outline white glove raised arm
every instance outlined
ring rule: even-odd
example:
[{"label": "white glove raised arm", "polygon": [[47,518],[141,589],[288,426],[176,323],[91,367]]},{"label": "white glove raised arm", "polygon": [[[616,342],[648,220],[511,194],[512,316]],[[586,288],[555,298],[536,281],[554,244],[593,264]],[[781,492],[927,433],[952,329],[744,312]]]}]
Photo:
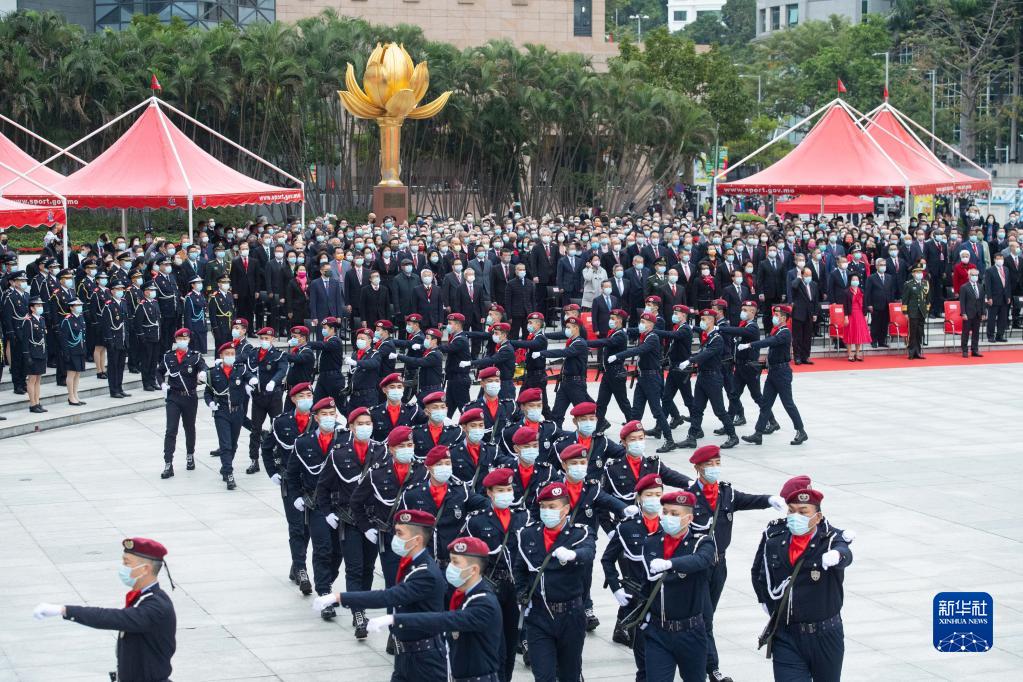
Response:
[{"label": "white glove raised arm", "polygon": [[771,507],[780,512],[787,512],[787,506],[783,498],[777,495],[773,495],[769,497],[768,501]]},{"label": "white glove raised arm", "polygon": [[343,360],[345,364],[351,366],[355,366],[357,365],[357,361],[351,357],[347,357]]},{"label": "white glove raised arm", "polygon": [[616,355],[612,354],[607,357],[607,362],[610,363],[614,363],[618,361],[618,359]]},{"label": "white glove raised arm", "polygon": [[248,383],[248,386],[253,387],[257,386],[258,384],[258,378],[256,377],[251,377]]},{"label": "white glove raised arm", "polygon": [[537,359],[541,357],[541,352],[539,351],[535,351],[531,353],[531,358],[533,359]]},{"label": "white glove raised arm", "polygon": [[389,359],[393,360],[397,359],[397,353],[390,353],[388,356]]},{"label": "white glove raised arm", "polygon": [[468,361],[464,361],[464,360],[458,363],[460,368],[465,368],[470,366],[472,362]]},{"label": "white glove raised arm", "polygon": [[840,563],[841,559],[841,554],[836,550],[832,549],[824,553],[821,558],[821,563],[825,570]]},{"label": "white glove raised arm", "polygon": [[679,370],[684,370],[690,365],[690,361],[689,360],[685,360],[678,365]]},{"label": "white glove raised arm", "polygon": [[385,615],[383,616],[378,616],[370,619],[367,623],[367,630],[370,632],[381,632],[383,631],[394,623],[394,615]]},{"label": "white glove raised arm", "polygon": [[749,343],[741,343],[743,344],[738,344],[736,348],[737,348],[738,351],[744,351],[750,348],[751,344]]},{"label": "white glove raised arm", "polygon": [[421,349],[422,348],[421,344],[417,343],[411,345],[411,349],[415,351],[417,351]]},{"label": "white glove raised arm", "polygon": [[42,620],[46,618],[60,616],[64,615],[64,606],[50,603],[43,602],[37,605],[33,611],[33,617],[38,620]]}]

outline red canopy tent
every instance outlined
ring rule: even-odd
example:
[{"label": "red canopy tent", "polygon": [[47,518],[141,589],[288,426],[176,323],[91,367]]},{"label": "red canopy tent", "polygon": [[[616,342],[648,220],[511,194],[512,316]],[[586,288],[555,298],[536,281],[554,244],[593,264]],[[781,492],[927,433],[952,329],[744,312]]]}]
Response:
[{"label": "red canopy tent", "polygon": [[822,214],[873,213],[875,203],[871,200],[849,195],[800,195],[788,201],[778,202],[774,211],[779,214]]},{"label": "red canopy tent", "polygon": [[0,195],[7,197],[15,196],[26,193],[35,194],[40,192],[39,188],[18,175],[23,174],[41,184],[52,187],[66,177],[45,166],[40,165],[38,161],[24,151],[6,136],[0,133],[0,162],[5,165],[0,167]]},{"label": "red canopy tent", "polygon": [[40,207],[16,202],[0,197],[0,228],[61,224],[65,222],[65,210],[60,207]]}]

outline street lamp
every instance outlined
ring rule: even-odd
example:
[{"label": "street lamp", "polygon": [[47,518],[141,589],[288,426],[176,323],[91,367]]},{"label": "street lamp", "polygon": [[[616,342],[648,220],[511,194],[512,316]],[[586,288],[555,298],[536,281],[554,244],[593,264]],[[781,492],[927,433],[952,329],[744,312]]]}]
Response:
[{"label": "street lamp", "polygon": [[637,20],[637,41],[642,43],[642,21],[651,19],[649,15],[643,15],[636,14],[628,16],[630,20]]},{"label": "street lamp", "polygon": [[887,95],[889,83],[889,70],[890,56],[888,52],[881,52],[877,53],[872,53],[872,56],[884,56],[885,60],[885,92]]},{"label": "street lamp", "polygon": [[931,136],[930,146],[933,154],[935,150],[935,137],[936,119],[936,69],[927,70],[927,74],[930,78],[931,84]]}]

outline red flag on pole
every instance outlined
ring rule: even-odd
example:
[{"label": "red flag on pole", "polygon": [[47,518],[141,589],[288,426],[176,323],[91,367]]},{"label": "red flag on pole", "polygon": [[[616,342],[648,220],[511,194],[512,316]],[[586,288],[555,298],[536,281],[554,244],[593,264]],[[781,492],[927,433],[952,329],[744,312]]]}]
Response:
[{"label": "red flag on pole", "polygon": [[158,92],[162,91],[162,87],[159,82],[155,74],[151,74],[151,83],[150,87],[154,92]]},{"label": "red flag on pole", "polygon": [[885,102],[889,99],[889,93],[887,85],[886,86],[885,84],[883,94]]},{"label": "red flag on pole", "polygon": [[840,78],[837,81],[837,90],[839,94],[848,92],[844,84]]}]

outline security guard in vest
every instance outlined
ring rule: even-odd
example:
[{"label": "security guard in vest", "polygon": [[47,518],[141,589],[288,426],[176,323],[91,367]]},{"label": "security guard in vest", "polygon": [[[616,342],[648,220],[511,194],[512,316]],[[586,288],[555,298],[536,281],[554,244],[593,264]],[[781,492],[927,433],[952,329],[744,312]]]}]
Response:
[{"label": "security guard in vest", "polygon": [[519,612],[512,572],[512,559],[517,553],[516,540],[517,532],[528,522],[529,514],[522,506],[515,506],[514,471],[510,467],[493,469],[483,480],[483,486],[490,501],[490,507],[470,513],[465,522],[464,534],[486,543],[489,559],[483,579],[493,588],[499,603],[501,618],[496,629],[503,633],[504,647],[499,676],[500,682],[508,682],[512,677],[519,638],[518,625]]},{"label": "security guard in vest", "polygon": [[582,653],[586,635],[586,619],[584,603],[586,595],[586,576],[591,574],[595,553],[595,537],[588,525],[575,522],[580,505],[572,509],[567,486],[560,481],[543,486],[537,497],[539,505],[539,520],[528,524],[518,531],[516,539],[517,553],[513,561],[513,573],[518,600],[521,610],[520,623],[526,627],[526,634],[534,678],[539,681],[552,682],[556,680],[573,681],[582,679]]},{"label": "security guard in vest", "polygon": [[282,403],[283,384],[289,365],[283,351],[272,346],[277,332],[271,327],[263,327],[257,331],[259,347],[248,352],[244,361],[251,377],[249,381],[251,402],[249,452],[250,464],[246,470],[246,474],[252,474],[259,471],[259,447],[262,436],[262,427],[267,418],[271,420],[281,413]]},{"label": "security guard in vest", "polygon": [[[732,417],[733,425],[738,426],[746,424],[741,399],[743,393],[747,388],[755,403],[759,406],[762,400],[762,394],[760,386],[760,368],[757,364],[758,353],[749,349],[739,350],[738,345],[744,343],[752,343],[760,339],[760,330],[757,323],[757,302],[750,300],[742,302],[740,310],[740,323],[734,327],[725,320],[716,327],[733,348],[733,361],[731,368],[733,374],[731,386],[732,393],[729,397],[729,413]],[[719,436],[724,432],[714,431]]]},{"label": "security guard in vest", "polygon": [[196,435],[195,422],[198,403],[198,384],[207,380],[207,368],[204,357],[197,351],[189,349],[191,331],[185,328],[176,330],[174,345],[171,350],[165,353],[157,370],[157,381],[164,392],[166,401],[166,421],[164,441],[164,468],[161,474],[162,480],[174,476],[173,461],[179,422],[184,429],[186,444],[186,470],[195,470],[194,458]]},{"label": "security guard in vest", "polygon": [[156,301],[157,288],[155,283],[151,282],[144,287],[144,296],[137,310],[133,323],[133,329],[139,338],[140,348],[140,367],[144,391],[155,391],[159,389],[158,383],[156,379],[156,368],[162,349],[161,335],[162,331],[159,305]]},{"label": "security guard in vest", "polygon": [[687,421],[682,416],[675,401],[675,394],[681,394],[683,405],[691,412],[693,398],[690,373],[679,369],[679,365],[690,358],[692,345],[692,329],[688,323],[689,308],[682,304],[673,306],[672,317],[673,327],[669,330],[653,330],[661,338],[670,340],[667,351],[668,374],[665,380],[662,396],[662,405],[670,419],[669,428],[677,428]]},{"label": "security guard in vest", "polygon": [[451,417],[461,406],[470,402],[470,385],[471,345],[469,339],[462,331],[465,321],[464,315],[457,313],[450,313],[447,317],[446,331],[448,335],[448,343],[439,345],[438,349],[446,356],[445,368],[447,408],[447,416]]},{"label": "security guard in vest", "polygon": [[125,300],[125,286],[119,282],[111,286],[112,299],[105,305],[100,317],[100,331],[104,346],[107,350],[107,380],[110,396],[119,399],[131,396],[123,391],[123,377],[127,358],[134,334],[130,330],[129,310],[131,309],[131,303]]},{"label": "security guard in vest", "polygon": [[705,309],[700,312],[700,327],[707,335],[703,349],[678,365],[679,369],[684,370],[694,364],[698,371],[692,406],[690,412],[691,423],[686,440],[677,445],[682,448],[696,448],[698,444],[697,439],[703,436],[702,423],[704,411],[709,401],[715,415],[720,419],[729,438],[720,446],[725,449],[733,447],[739,443],[732,422],[725,407],[722,391],[723,387],[722,370],[721,365],[725,349],[724,339],[715,327],[716,312],[710,309]]},{"label": "security guard in vest", "polygon": [[284,477],[298,437],[316,430],[316,421],[312,418],[313,394],[309,383],[298,383],[289,390],[289,397],[292,407],[273,420],[270,433],[263,439],[261,450],[264,468],[268,476],[280,489],[287,526],[291,564],[289,572],[289,580],[297,585],[304,596],[312,593],[312,587],[306,567],[306,556],[309,543],[309,535],[304,516],[293,504],[297,493],[289,487]]},{"label": "security guard in vest", "polygon": [[235,345],[230,342],[225,344],[219,349],[220,361],[209,371],[203,400],[212,412],[218,439],[218,452],[221,462],[220,474],[229,491],[237,488],[233,473],[233,463],[243,422],[245,418],[250,376],[245,363],[236,363],[237,350]]},{"label": "security guard in vest", "polygon": [[726,551],[731,541],[734,511],[771,508],[783,513],[786,508],[783,498],[776,496],[749,494],[737,491],[726,481],[721,480],[721,453],[718,445],[706,445],[697,449],[689,459],[695,468],[698,477],[688,488],[695,500],[691,529],[707,535],[713,543],[715,559],[709,573],[709,584],[711,608],[705,615],[705,624],[707,632],[707,674],[711,682],[723,682],[731,679],[720,673],[718,655],[713,634],[713,616],[721,596],[727,576]]},{"label": "security guard in vest", "polygon": [[[472,366],[478,368],[494,367],[498,369],[500,378],[500,387],[499,396],[503,399],[514,399],[515,395],[514,378],[516,364],[515,359],[515,351],[507,337],[510,331],[510,323],[500,322],[491,326],[491,336],[496,348],[492,354],[472,361]],[[481,386],[481,398],[483,390]]]},{"label": "security guard in vest", "polygon": [[756,342],[740,344],[737,348],[742,351],[750,349],[756,352],[763,348],[768,348],[768,374],[765,382],[760,412],[754,434],[742,438],[747,442],[760,445],[772,417],[772,410],[776,397],[780,399],[797,432],[790,445],[799,445],[808,439],[801,417],[792,397],[792,384],[793,376],[790,364],[791,356],[791,332],[787,326],[791,310],[791,306],[781,305],[773,308],[772,322],[774,326],[771,334]]},{"label": "security guard in vest", "polygon": [[539,389],[542,399],[542,409],[545,417],[549,417],[550,413],[546,391],[548,380],[546,361],[542,356],[534,358],[533,353],[547,350],[548,340],[545,334],[545,319],[542,312],[534,312],[527,315],[526,322],[527,335],[525,339],[511,341],[512,347],[516,349],[521,349],[525,351],[521,356],[517,356],[517,362],[524,366],[524,374],[520,388],[520,393],[533,388]]},{"label": "security guard in vest", "polygon": [[604,339],[587,339],[587,345],[591,348],[600,348],[599,355],[602,373],[598,390],[597,404],[598,430],[603,431],[610,428],[612,424],[605,418],[612,396],[616,401],[623,415],[628,416],[633,413],[627,394],[627,373],[624,362],[609,363],[607,358],[625,351],[628,345],[628,335],[625,326],[629,314],[623,309],[613,309],[610,314],[608,323],[609,329],[608,337]]},{"label": "security guard in vest", "polygon": [[398,510],[393,516],[394,534],[391,538],[390,549],[399,559],[393,585],[383,590],[336,593],[319,597],[313,601],[313,608],[317,610],[335,604],[355,610],[378,608],[393,609],[393,614],[370,619],[368,627],[371,632],[378,632],[389,626],[394,639],[395,657],[391,682],[448,682],[448,673],[444,640],[431,627],[421,628],[400,621],[403,614],[436,613],[444,610],[447,582],[442,571],[428,550],[432,542],[435,520],[428,512],[416,510]]},{"label": "security guard in vest", "polygon": [[786,682],[811,679],[817,682],[836,682],[840,681],[844,649],[842,616],[844,571],[854,560],[845,533],[831,525],[821,513],[822,493],[809,487],[787,491],[788,517],[772,521],[765,530],[751,568],[753,586],[758,600],[771,617],[760,639],[772,661],[775,680]]},{"label": "security guard in vest", "polygon": [[516,419],[517,407],[513,392],[510,398],[501,397],[502,383],[499,371],[496,367],[486,367],[478,373],[481,389],[479,397],[475,400],[463,407],[463,415],[467,410],[477,409],[481,410],[484,433],[484,442],[496,444],[500,442],[500,436],[503,432],[505,427]]},{"label": "security guard in vest", "polygon": [[714,557],[712,542],[708,537],[690,529],[695,499],[689,491],[673,491],[662,495],[661,532],[647,537],[643,547],[644,564],[647,572],[647,582],[642,596],[643,606],[636,618],[644,631],[646,678],[647,682],[673,682],[677,670],[684,682],[704,682],[706,674],[707,641],[704,614],[709,605],[708,587],[709,573]]},{"label": "security guard in vest", "polygon": [[293,387],[301,383],[307,383],[312,384],[316,376],[317,353],[307,344],[310,332],[307,326],[297,325],[290,328],[290,337],[288,343],[288,350],[284,358],[289,364],[285,378],[286,387]]},{"label": "security guard in vest", "polygon": [[[417,380],[416,396],[418,399],[439,391],[443,392],[444,361],[443,354],[437,349],[443,334],[440,330],[430,328],[423,333],[421,356],[399,353],[397,358],[403,362],[406,380],[408,380],[410,371],[415,371]],[[410,347],[413,353],[417,350]]]},{"label": "security guard in vest", "polygon": [[641,420],[645,405],[649,404],[652,416],[657,426],[657,430],[651,433],[651,437],[663,437],[664,443],[656,452],[661,453],[669,452],[677,448],[661,404],[664,383],[662,364],[662,341],[653,331],[657,322],[656,314],[647,312],[642,314],[638,325],[639,335],[639,343],[634,347],[608,357],[608,363],[622,362],[629,357],[639,356],[639,376],[633,398],[633,417]]},{"label": "security guard in vest", "polygon": [[321,322],[321,329],[322,341],[309,341],[306,346],[315,351],[319,351],[319,371],[315,386],[314,397],[315,402],[321,400],[325,397],[331,397],[338,403],[342,401],[345,387],[345,380],[342,370],[345,363],[344,345],[339,334],[340,322],[336,317],[326,317]]},{"label": "security guard in vest", "polygon": [[585,339],[581,337],[582,326],[577,316],[565,319],[564,328],[568,340],[564,348],[544,351],[532,351],[529,357],[549,359],[564,358],[559,386],[551,415],[551,420],[559,429],[570,404],[574,406],[584,402],[593,402],[587,391],[586,384],[587,363],[589,350]]},{"label": "security guard in vest", "polygon": [[405,391],[405,385],[401,375],[395,372],[383,378],[379,383],[380,390],[384,393],[385,401],[370,408],[368,412],[372,420],[373,428],[372,437],[374,441],[382,442],[386,440],[388,433],[397,426],[413,426],[423,423],[426,419],[425,415],[420,410],[418,406],[403,402]]}]

